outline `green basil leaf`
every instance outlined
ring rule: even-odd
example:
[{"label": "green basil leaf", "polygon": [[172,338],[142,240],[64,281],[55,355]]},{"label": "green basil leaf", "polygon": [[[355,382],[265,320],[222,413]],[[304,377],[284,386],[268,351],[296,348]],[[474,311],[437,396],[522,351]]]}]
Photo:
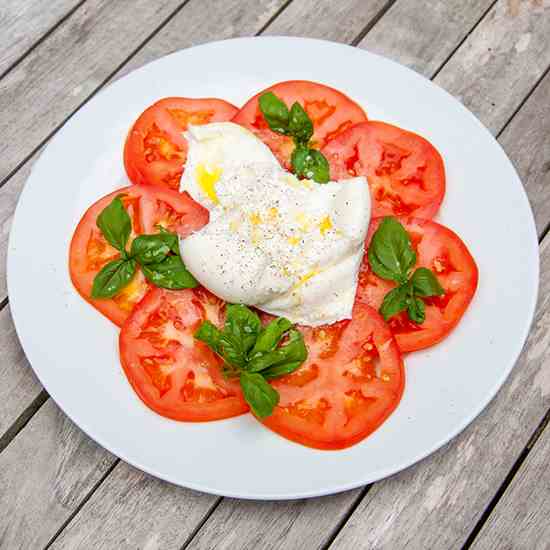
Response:
[{"label": "green basil leaf", "polygon": [[218,354],[221,354],[220,340],[222,333],[214,324],[207,320],[202,322],[198,329],[194,332],[194,337],[208,345],[211,350]]},{"label": "green basil leaf", "polygon": [[169,231],[160,225],[155,226],[159,229],[159,235],[161,235],[164,240],[174,254],[179,255],[180,253],[179,242],[179,238],[177,234]]},{"label": "green basil leaf", "polygon": [[262,113],[271,130],[284,135],[289,135],[289,111],[284,102],[279,99],[276,95],[271,92],[266,92],[259,97],[259,106]]},{"label": "green basil leaf", "polygon": [[288,333],[288,341],[283,345],[271,351],[263,352],[259,352],[252,357],[247,365],[247,369],[251,372],[259,372],[273,366],[296,362],[303,363],[307,358],[308,352],[302,334],[296,329],[291,329]]},{"label": "green basil leaf", "polygon": [[231,335],[217,328],[214,324],[209,321],[204,321],[194,334],[195,338],[207,344],[212,350],[223,358],[227,364],[225,368],[227,372],[236,373],[235,368],[241,369],[245,364],[246,358],[239,341]]},{"label": "green basil leaf", "polygon": [[310,149],[303,145],[298,144],[291,156],[291,161],[292,167],[297,176],[313,180],[319,183],[327,183],[329,180],[329,166],[328,162],[321,152],[315,149]]},{"label": "green basil leaf", "polygon": [[229,304],[226,308],[226,318],[224,331],[232,335],[237,339],[242,342],[242,346],[245,352],[248,352],[254,345],[257,339],[261,329],[261,322],[257,314],[244,305],[240,304]]},{"label": "green basil leaf", "polygon": [[259,418],[264,418],[272,414],[274,407],[279,403],[279,394],[261,375],[256,373],[242,372],[240,376],[240,383],[245,399],[250,406],[253,413]]},{"label": "green basil leaf", "polygon": [[135,259],[142,265],[155,263],[159,263],[171,253],[171,248],[163,234],[157,234],[155,235],[139,235],[132,242],[130,254]]},{"label": "green basil leaf", "polygon": [[177,289],[194,288],[199,285],[191,273],[186,268],[179,256],[168,256],[160,262],[156,263],[142,265],[143,272],[146,278],[157,287],[176,290]]},{"label": "green basil leaf", "polygon": [[220,356],[231,366],[241,369],[245,367],[247,358],[242,343],[239,339],[228,333],[224,330],[220,335],[220,339],[219,343],[220,347]]},{"label": "green basil leaf", "polygon": [[298,369],[302,365],[303,361],[296,361],[273,366],[266,369],[261,372],[262,376],[269,380],[277,378],[291,373]]},{"label": "green basil leaf", "polygon": [[414,322],[418,324],[422,324],[425,319],[425,305],[421,298],[416,297],[412,297],[409,302],[407,310],[410,319]]},{"label": "green basil leaf", "polygon": [[119,195],[100,213],[96,221],[98,227],[107,241],[114,247],[126,255],[125,247],[131,232],[131,219],[125,208],[121,199],[122,195]]},{"label": "green basil leaf", "polygon": [[440,296],[445,293],[436,276],[429,268],[421,267],[416,269],[411,278],[411,282],[414,294],[418,296],[426,297],[435,296]]},{"label": "green basil leaf", "polygon": [[292,323],[287,319],[283,317],[280,317],[273,320],[263,328],[259,334],[255,344],[250,353],[250,357],[254,357],[255,354],[261,352],[266,352],[274,350],[277,346],[285,333],[292,327]]},{"label": "green basil leaf", "polygon": [[293,137],[296,143],[304,144],[308,143],[313,134],[313,124],[307,113],[297,101],[292,106],[290,110],[288,126],[289,132]]},{"label": "green basil leaf", "polygon": [[390,217],[385,217],[380,224],[373,236],[368,251],[368,258],[370,266],[374,273],[384,279],[393,280],[401,284],[407,281],[409,270],[413,267],[416,262],[416,253],[412,248],[410,240],[406,231],[396,218]]},{"label": "green basil leaf", "polygon": [[390,318],[407,309],[410,298],[410,291],[407,284],[403,286],[399,286],[393,289],[385,295],[383,302],[379,310],[385,321],[388,321]]},{"label": "green basil leaf", "polygon": [[94,279],[91,294],[92,298],[112,298],[130,282],[134,275],[136,270],[136,262],[132,259],[125,259],[121,258],[112,261],[105,265],[96,275]]}]

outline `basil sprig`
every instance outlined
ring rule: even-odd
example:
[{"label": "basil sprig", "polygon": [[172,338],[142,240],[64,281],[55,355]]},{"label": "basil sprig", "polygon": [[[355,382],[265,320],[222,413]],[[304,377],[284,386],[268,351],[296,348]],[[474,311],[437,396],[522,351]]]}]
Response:
[{"label": "basil sprig", "polygon": [[409,236],[402,224],[395,217],[386,217],[382,221],[373,236],[368,251],[368,260],[371,268],[375,274],[384,279],[394,281],[399,285],[387,293],[380,308],[380,312],[386,321],[393,316],[406,310],[410,319],[417,324],[422,324],[425,319],[425,304],[423,298],[443,295],[444,291],[434,273],[428,268],[420,267],[412,271],[417,259],[416,252],[413,250]]},{"label": "basil sprig", "polygon": [[282,317],[274,319],[263,328],[257,314],[244,305],[231,304],[226,307],[226,318],[223,330],[219,329],[209,321],[204,321],[193,336],[205,343],[224,360],[223,374],[230,379],[238,377],[245,398],[255,415],[262,419],[269,416],[279,401],[279,393],[266,381],[295,371],[307,358],[307,351],[302,334],[296,329],[288,319]]},{"label": "basil sprig", "polygon": [[139,265],[147,279],[156,286],[169,289],[195,288],[198,283],[185,267],[179,254],[179,244],[177,235],[166,230],[159,226],[160,233],[156,234],[137,236],[132,242],[129,253],[127,249],[127,244],[131,231],[132,224],[131,219],[122,202],[122,195],[118,195],[99,215],[96,222],[98,227],[107,241],[120,252],[120,257],[106,264],[97,274],[94,279],[91,294],[93,298],[112,298],[131,282]]},{"label": "basil sprig", "polygon": [[307,113],[297,101],[289,109],[284,102],[271,92],[266,92],[260,96],[259,101],[260,109],[271,130],[277,133],[294,138],[295,148],[291,157],[292,168],[298,177],[304,177],[320,183],[325,183],[329,181],[329,165],[327,160],[320,151],[311,147],[310,140],[313,134],[313,124]]}]

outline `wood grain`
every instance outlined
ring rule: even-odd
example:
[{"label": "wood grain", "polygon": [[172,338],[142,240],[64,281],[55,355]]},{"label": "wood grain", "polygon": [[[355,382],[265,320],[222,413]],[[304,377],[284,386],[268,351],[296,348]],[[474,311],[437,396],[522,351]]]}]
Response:
[{"label": "wood grain", "polygon": [[19,343],[11,317],[9,307],[5,307],[0,313],[0,348],[1,352],[0,369],[0,439],[18,418],[23,414],[25,410],[38,396],[43,389],[30,366]]},{"label": "wood grain", "polygon": [[550,79],[550,75],[546,75],[518,113],[500,136],[499,141],[514,163],[525,187],[533,210],[538,233],[540,236],[550,222]]},{"label": "wood grain", "polygon": [[96,550],[127,549],[148,549],[181,548],[203,517],[218,500],[218,497],[183,489],[161,481],[139,471],[120,461],[113,471],[50,548],[58,550],[92,549]]},{"label": "wood grain", "polygon": [[269,35],[302,36],[322,39],[345,43],[350,43],[371,23],[390,1],[386,0],[371,0],[367,2],[363,0],[329,1],[321,2],[317,0],[301,0],[292,2],[286,10],[270,25],[265,34]]},{"label": "wood grain", "polygon": [[0,142],[0,182],[9,174],[87,97],[103,83],[150,34],[170,16],[183,0],[134,0],[130,2],[114,2],[107,0],[89,0],[63,24],[0,81],[0,128],[3,138]]},{"label": "wood grain", "polygon": [[420,2],[416,0],[402,0],[396,2],[358,45],[359,47],[395,60],[426,76],[430,79],[461,41],[494,2],[494,0],[432,0],[428,2]]},{"label": "wood grain", "polygon": [[79,4],[80,0],[60,0],[50,2],[46,10],[43,0],[3,0],[0,6],[0,47],[0,74],[2,74],[18,60],[47,32]]},{"label": "wood grain", "polygon": [[474,550],[491,550],[497,548],[501,549],[548,550],[550,543],[550,470],[549,466],[550,452],[550,427],[547,426],[519,471],[496,506],[471,547]]},{"label": "wood grain", "polygon": [[502,128],[528,93],[550,65],[550,2],[546,0],[542,2],[522,1],[515,16],[509,9],[509,2],[500,0],[488,14],[436,77],[435,81],[458,99],[476,115],[495,135]]},{"label": "wood grain", "polygon": [[82,499],[105,475],[116,459],[82,433],[50,399],[31,420],[25,428],[0,455],[0,547],[12,550],[44,547],[74,511]]}]

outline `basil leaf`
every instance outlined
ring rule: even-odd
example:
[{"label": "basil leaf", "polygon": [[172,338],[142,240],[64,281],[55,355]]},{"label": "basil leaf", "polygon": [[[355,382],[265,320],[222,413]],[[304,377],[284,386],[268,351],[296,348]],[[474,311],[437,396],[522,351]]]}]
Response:
[{"label": "basil leaf", "polygon": [[220,335],[219,345],[220,349],[219,353],[229,365],[243,369],[246,364],[246,356],[245,351],[242,346],[242,342],[238,339],[224,330]]},{"label": "basil leaf", "polygon": [[240,304],[231,304],[226,307],[225,333],[226,331],[242,342],[242,346],[245,352],[248,352],[254,345],[257,339],[261,329],[261,322],[257,314],[244,305]]},{"label": "basil leaf", "polygon": [[307,113],[297,101],[292,106],[290,110],[288,126],[289,132],[293,137],[296,143],[307,144],[312,136],[313,134],[313,124]]},{"label": "basil leaf", "polygon": [[222,333],[214,324],[207,320],[202,322],[199,328],[194,332],[194,337],[208,345],[215,353],[221,354],[220,340]]},{"label": "basil leaf", "polygon": [[131,259],[125,259],[121,258],[112,261],[105,265],[96,275],[94,279],[91,294],[92,298],[112,298],[130,282],[134,275],[136,270],[136,262]]},{"label": "basil leaf", "polygon": [[329,166],[328,162],[321,152],[315,149],[310,149],[305,146],[300,144],[294,150],[291,156],[291,161],[292,167],[297,176],[312,179],[318,183],[327,183],[329,180]]},{"label": "basil leaf", "polygon": [[370,266],[376,275],[384,279],[393,280],[401,284],[406,282],[410,268],[416,263],[416,254],[412,247],[408,234],[398,220],[392,217],[385,217],[380,224],[373,236],[368,251],[368,258]]},{"label": "basil leaf", "polygon": [[240,376],[240,383],[245,399],[250,406],[253,413],[260,418],[264,418],[272,414],[274,407],[279,403],[279,394],[260,374],[254,373],[242,372]]},{"label": "basil leaf", "polygon": [[410,297],[410,291],[407,284],[403,286],[399,286],[393,289],[385,295],[383,302],[379,310],[385,321],[387,321],[393,316],[408,308]]},{"label": "basil leaf", "polygon": [[308,352],[304,342],[303,335],[296,329],[291,329],[288,334],[289,335],[287,343],[271,351],[265,352],[260,352],[250,359],[247,369],[252,372],[258,372],[273,366],[296,362],[303,363],[307,358]]},{"label": "basil leaf", "polygon": [[126,210],[121,199],[122,195],[119,195],[106,207],[102,211],[97,218],[96,223],[105,238],[110,244],[121,252],[125,257],[126,253],[125,247],[131,231],[131,219]]},{"label": "basil leaf", "polygon": [[267,92],[259,97],[259,106],[262,113],[271,130],[284,135],[289,135],[289,111],[285,103],[278,98],[271,92]]},{"label": "basil leaf", "polygon": [[292,323],[287,319],[283,317],[280,317],[273,320],[262,329],[250,354],[251,357],[260,352],[266,352],[274,350],[277,346],[285,333],[292,327]]},{"label": "basil leaf", "polygon": [[412,297],[409,301],[407,310],[410,319],[414,322],[418,324],[422,324],[425,319],[425,305],[421,298],[416,297]]},{"label": "basil leaf", "polygon": [[140,235],[133,240],[130,253],[132,257],[136,259],[141,265],[156,263],[160,262],[170,254],[171,248],[163,234],[159,234],[155,235]]},{"label": "basil leaf", "polygon": [[179,255],[180,253],[179,242],[179,238],[177,234],[169,231],[160,225],[155,226],[159,229],[160,234],[164,240],[174,254]]},{"label": "basil leaf", "polygon": [[421,267],[416,269],[411,278],[412,287],[415,295],[425,297],[436,296],[440,296],[445,293],[436,276],[429,268]]},{"label": "basil leaf", "polygon": [[300,367],[302,363],[301,361],[296,361],[273,366],[266,369],[261,372],[263,377],[269,380],[273,379],[292,373]]},{"label": "basil leaf", "polygon": [[176,289],[193,288],[199,285],[196,280],[190,272],[186,268],[179,256],[168,256],[160,262],[142,265],[142,270],[146,278],[157,287],[176,290]]}]

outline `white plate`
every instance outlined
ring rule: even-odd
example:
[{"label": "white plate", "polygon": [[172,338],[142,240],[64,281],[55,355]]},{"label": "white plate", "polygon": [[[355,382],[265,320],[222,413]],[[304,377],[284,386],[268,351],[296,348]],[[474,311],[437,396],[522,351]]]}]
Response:
[{"label": "white plate", "polygon": [[[97,95],[65,124],[36,163],[19,201],[11,233],[8,266],[10,300],[17,331],[28,358],[47,391],[71,419],[102,446],[146,472],[180,485],[221,495],[261,499],[285,499],[323,495],[357,487],[392,474],[427,456],[461,431],[491,400],[510,372],[523,346],[533,317],[538,285],[538,246],[533,218],[522,184],[500,146],[474,116],[447,93],[407,68],[362,50],[323,41],[274,37],[239,39],[208,44],[172,54],[131,73]],[[406,357],[407,383],[404,397],[396,412],[370,437],[346,451],[318,451],[294,444],[265,429],[250,416],[204,424],[179,423],[157,416],[142,404],[131,389],[118,363],[117,329],[77,295],[70,282],[67,267],[68,246],[74,227],[86,208],[103,195],[127,183],[122,161],[123,143],[130,124],[147,105],[164,96],[221,97],[238,105],[271,83],[291,79],[309,79],[337,87],[366,108],[370,118],[394,123],[425,136],[439,149],[446,163],[448,190],[438,219],[461,235],[479,265],[479,288],[474,300],[457,329],[440,346]]]}]

